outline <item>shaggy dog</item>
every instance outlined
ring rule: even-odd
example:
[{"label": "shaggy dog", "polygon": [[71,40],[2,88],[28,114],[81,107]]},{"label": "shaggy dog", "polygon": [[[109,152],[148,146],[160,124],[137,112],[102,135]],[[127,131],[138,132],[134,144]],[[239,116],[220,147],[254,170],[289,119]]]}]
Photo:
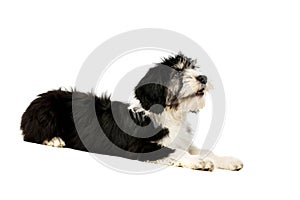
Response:
[{"label": "shaggy dog", "polygon": [[[230,170],[240,170],[243,166],[242,162],[232,157],[219,157],[206,150],[201,150],[192,145],[193,133],[186,120],[188,112],[198,112],[205,104],[205,95],[208,89],[207,77],[200,73],[195,61],[179,53],[164,59],[154,67],[149,70],[134,89],[135,98],[137,103],[133,104],[111,101],[109,97],[105,95],[98,97],[91,93],[83,93],[75,90],[71,91],[56,90],[41,94],[29,106],[22,117],[21,128],[25,141],[59,147],[64,147],[101,154],[116,156],[143,161],[183,167],[193,169],[212,171],[215,167]],[[200,157],[200,153],[208,155],[204,158]]]}]

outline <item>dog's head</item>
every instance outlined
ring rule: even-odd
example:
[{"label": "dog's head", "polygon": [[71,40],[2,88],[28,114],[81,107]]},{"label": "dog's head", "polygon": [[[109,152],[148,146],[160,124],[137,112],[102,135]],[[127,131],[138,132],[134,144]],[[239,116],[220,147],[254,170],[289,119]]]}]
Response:
[{"label": "dog's head", "polygon": [[163,112],[165,108],[174,109],[178,109],[184,112],[195,112],[204,107],[204,96],[207,89],[207,77],[201,74],[198,67],[196,65],[196,61],[183,55],[181,52],[176,55],[163,59],[161,63],[156,64],[156,66],[150,69],[147,73],[141,80],[135,88],[135,97],[139,100],[141,105],[145,110],[149,110],[150,112],[159,113]]}]

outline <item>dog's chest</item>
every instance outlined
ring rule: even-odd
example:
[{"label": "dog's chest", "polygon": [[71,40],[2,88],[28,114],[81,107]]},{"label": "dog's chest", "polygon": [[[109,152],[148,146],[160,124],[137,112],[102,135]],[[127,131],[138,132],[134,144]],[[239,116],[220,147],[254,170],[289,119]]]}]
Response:
[{"label": "dog's chest", "polygon": [[169,135],[158,141],[158,144],[160,144],[167,147],[185,150],[187,150],[191,144],[193,139],[193,134],[189,125],[187,121],[185,121],[185,118],[179,117],[175,115],[172,113],[164,113],[160,115],[152,118],[152,119],[156,124],[169,129]]}]

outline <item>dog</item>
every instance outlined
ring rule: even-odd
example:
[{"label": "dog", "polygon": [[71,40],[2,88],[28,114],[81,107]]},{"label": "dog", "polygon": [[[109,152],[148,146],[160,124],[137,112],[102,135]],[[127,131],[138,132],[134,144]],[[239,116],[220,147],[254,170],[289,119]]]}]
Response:
[{"label": "dog", "polygon": [[[21,128],[24,141],[58,147],[63,147],[90,152],[167,165],[199,170],[211,171],[216,168],[236,171],[242,169],[243,163],[236,158],[218,156],[207,150],[201,150],[192,144],[193,134],[186,117],[189,112],[197,112],[204,107],[206,94],[209,89],[208,78],[202,74],[196,64],[196,60],[189,58],[181,53],[179,53],[163,59],[147,72],[134,89],[134,103],[126,103],[115,101],[111,101],[108,95],[97,96],[92,93],[85,93],[74,90],[66,91],[61,89],[49,91],[40,95],[31,103],[22,116],[21,123]],[[199,154],[206,154],[205,159]]]}]

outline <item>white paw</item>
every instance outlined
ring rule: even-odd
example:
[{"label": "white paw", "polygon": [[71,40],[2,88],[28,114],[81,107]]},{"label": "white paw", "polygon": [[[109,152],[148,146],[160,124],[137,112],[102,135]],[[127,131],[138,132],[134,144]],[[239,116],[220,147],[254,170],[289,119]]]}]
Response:
[{"label": "white paw", "polygon": [[199,157],[201,156],[192,155],[188,155],[190,156],[185,156],[181,158],[177,161],[172,164],[175,166],[182,167],[196,170],[211,171],[213,171],[214,167],[214,163],[212,161],[208,160],[204,160]]},{"label": "white paw", "polygon": [[51,141],[46,140],[42,143],[45,145],[55,147],[63,147],[65,146],[65,142],[59,137],[55,137],[50,140]]},{"label": "white paw", "polygon": [[198,169],[200,170],[209,171],[213,171],[214,169],[214,163],[212,161],[208,160],[202,160],[201,164],[202,162],[202,168]]},{"label": "white paw", "polygon": [[239,160],[235,158],[231,157],[219,157],[218,159],[214,160],[215,162],[216,167],[222,169],[230,170],[233,171],[237,171],[243,168],[243,163]]}]

